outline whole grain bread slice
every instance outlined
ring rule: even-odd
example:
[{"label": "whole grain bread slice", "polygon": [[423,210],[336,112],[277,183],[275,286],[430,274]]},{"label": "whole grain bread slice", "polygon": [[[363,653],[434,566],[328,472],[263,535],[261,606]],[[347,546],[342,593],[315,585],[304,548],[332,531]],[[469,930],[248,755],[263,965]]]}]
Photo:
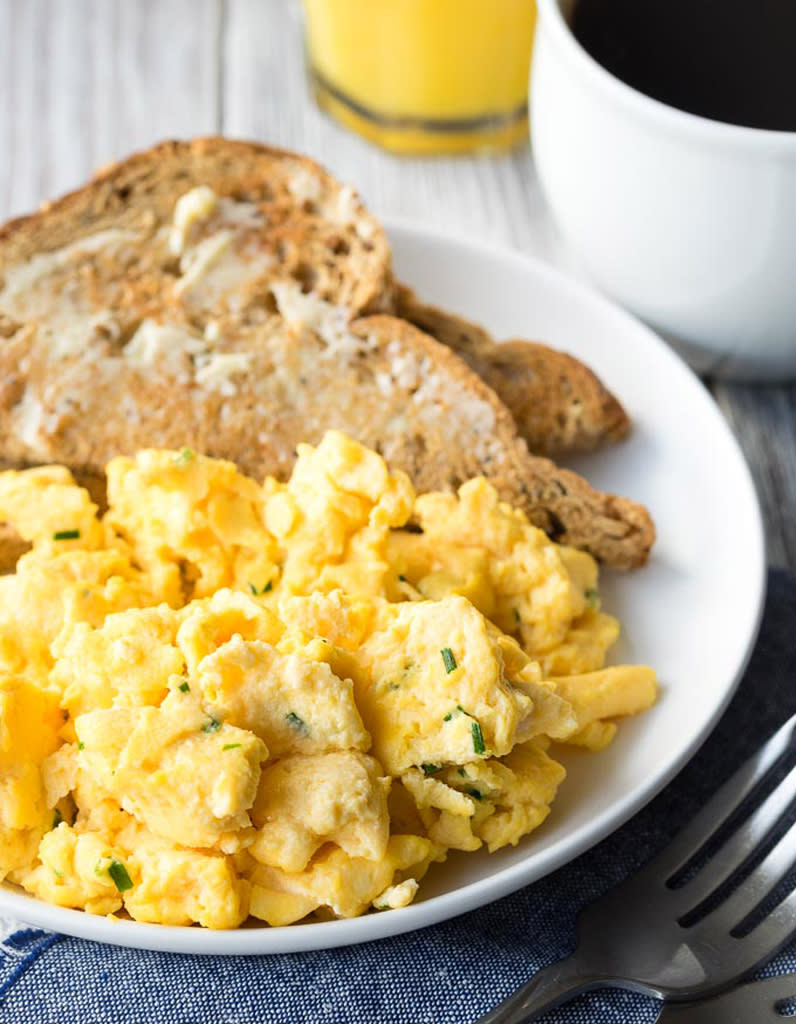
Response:
[{"label": "whole grain bread slice", "polygon": [[234,461],[252,475],[288,475],[299,440],[318,441],[326,429],[335,426],[381,451],[396,466],[408,470],[421,490],[452,486],[481,473],[555,538],[587,549],[609,564],[626,567],[644,563],[655,533],[647,512],[632,502],[599,494],[579,478],[529,454],[506,407],[452,351],[398,318],[351,318],[393,303],[388,247],[383,232],[352,191],[340,185],[309,160],[256,145],[209,139],[164,144],[103,171],[91,185],[0,229],[0,458],[17,466],[57,461],[95,478],[111,456],[145,447],[191,447]]},{"label": "whole grain bread slice", "polygon": [[[9,221],[0,230],[0,333],[6,333],[30,316],[53,294],[78,294],[84,311],[127,310],[140,317],[170,301],[182,305],[187,316],[204,317],[233,310],[242,319],[257,321],[273,311],[268,285],[275,279],[294,279],[326,300],[345,306],[353,314],[386,309],[391,301],[390,249],[382,226],[370,215],[352,188],[342,185],[311,159],[255,143],[212,137],[183,141],[168,141],[102,169],[88,185],[43,206],[34,214]],[[212,256],[214,274],[246,262],[239,288],[210,287],[206,273],[202,289],[192,289],[180,267],[188,255],[200,262]],[[205,209],[185,209],[182,227],[175,217],[175,205],[181,196],[198,190],[216,197]],[[211,234],[227,243],[221,252],[201,247]],[[83,258],[60,260],[60,265],[48,266],[48,255],[60,251]]]},{"label": "whole grain bread slice", "polygon": [[[33,331],[17,333],[0,348],[0,376],[13,382],[17,402],[0,401],[0,430],[6,458],[18,464],[58,462],[95,476],[112,456],[146,447],[192,448],[233,461],[253,477],[289,475],[299,441],[318,442],[327,428],[338,428],[382,453],[391,466],[406,470],[419,490],[453,489],[472,476],[485,475],[504,499],[524,509],[533,521],[561,542],[583,548],[610,565],[626,569],[644,563],[655,535],[647,510],[633,502],[597,492],[578,476],[530,454],[509,413],[489,387],[447,348],[404,321],[381,315],[341,323],[338,309],[288,283],[273,286],[279,313],[256,327],[229,324],[210,342],[196,326],[184,321],[144,320],[126,344],[88,362],[75,352],[55,360]],[[155,350],[159,333],[168,340],[169,358],[141,362],[141,352]]]},{"label": "whole grain bread slice", "polygon": [[394,309],[396,315],[405,319],[452,349],[494,390],[511,412],[519,430],[532,452],[554,457],[591,451],[607,443],[624,439],[630,431],[630,420],[618,400],[587,366],[574,357],[540,343],[516,339],[497,343],[483,327],[421,301],[411,289],[400,283],[395,288]]}]

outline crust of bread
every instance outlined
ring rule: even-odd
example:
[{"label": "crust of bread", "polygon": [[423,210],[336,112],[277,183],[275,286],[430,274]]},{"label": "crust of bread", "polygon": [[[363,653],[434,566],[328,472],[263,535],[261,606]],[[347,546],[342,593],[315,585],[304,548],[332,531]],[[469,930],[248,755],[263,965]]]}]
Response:
[{"label": "crust of bread", "polygon": [[[385,234],[354,195],[307,159],[248,143],[206,139],[165,143],[101,172],[92,184],[0,230],[0,457],[13,466],[60,462],[79,474],[99,477],[108,459],[146,447],[192,448],[234,462],[253,477],[289,475],[298,441],[318,442],[327,428],[338,428],[382,453],[391,465],[407,470],[419,490],[451,489],[480,474],[555,539],[587,550],[609,565],[628,569],[646,560],[655,532],[647,510],[631,501],[596,492],[582,479],[529,452],[506,406],[454,351],[403,320],[376,314],[351,321],[352,311],[368,312],[394,301]],[[177,198],[199,185],[211,186],[220,212],[192,225],[188,256],[174,257],[170,232]],[[206,241],[234,257],[218,294],[203,277],[192,301],[186,286]]]},{"label": "crust of bread", "polygon": [[574,357],[539,343],[516,339],[497,343],[483,327],[420,301],[411,289],[400,283],[395,288],[395,312],[455,351],[480,376],[491,386],[511,412],[519,430],[532,452],[553,457],[591,451],[607,443],[624,439],[630,431],[630,420],[619,402],[590,369]]},{"label": "crust of bread", "polygon": [[[176,199],[195,186],[207,185],[220,196],[257,204],[268,221],[262,233],[275,262],[268,275],[311,281],[313,290],[326,299],[348,307],[353,313],[384,310],[391,299],[390,249],[382,226],[369,214],[354,191],[340,184],[319,165],[307,157],[260,144],[208,136],[187,141],[169,140],[101,169],[87,185],[56,200],[44,203],[36,213],[11,220],[0,228],[0,285],[9,268],[37,255],[62,248],[85,236],[108,230],[133,229],[149,235],[171,220]],[[140,305],[155,285],[134,278],[114,297],[117,304],[126,298]],[[162,275],[163,266],[146,268]],[[303,190],[290,184],[298,179],[303,186]]]},{"label": "crust of bread", "polygon": [[[472,476],[483,475],[496,486],[501,498],[523,509],[533,522],[560,542],[583,548],[613,567],[630,568],[644,563],[655,535],[647,510],[631,501],[599,493],[578,476],[528,452],[510,414],[488,386],[449,349],[402,320],[380,315],[356,320],[342,338],[339,351],[311,330],[290,328],[276,316],[268,328],[244,329],[217,342],[214,354],[245,359],[246,370],[226,381],[235,393],[206,388],[196,377],[152,366],[143,371],[108,356],[88,367],[77,395],[75,363],[63,367],[63,380],[57,382],[46,355],[8,342],[0,351],[0,373],[8,375],[21,365],[29,367],[21,387],[29,402],[37,403],[39,422],[53,427],[39,430],[33,445],[13,429],[13,409],[0,406],[0,435],[8,439],[7,456],[20,465],[59,461],[82,474],[98,475],[109,458],[146,447],[195,448],[212,456],[230,459],[255,478],[289,475],[299,441],[319,442],[326,428],[338,428],[380,452],[393,467],[406,470],[419,490],[454,489]],[[79,415],[58,414],[59,401],[68,396],[79,402]],[[85,425],[102,423],[102,430],[87,429]]]}]

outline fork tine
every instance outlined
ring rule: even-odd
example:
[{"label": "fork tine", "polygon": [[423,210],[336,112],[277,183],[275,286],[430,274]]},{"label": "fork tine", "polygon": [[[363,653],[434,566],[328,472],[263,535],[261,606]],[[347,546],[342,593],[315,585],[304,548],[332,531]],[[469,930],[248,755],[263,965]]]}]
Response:
[{"label": "fork tine", "polygon": [[749,962],[745,970],[751,970],[769,960],[793,935],[796,924],[796,892],[792,892],[789,896],[780,902],[748,935],[737,941],[761,951],[759,957],[753,962]]},{"label": "fork tine", "polygon": [[641,873],[646,878],[651,877],[669,879],[689,861],[719,829],[742,802],[792,745],[796,728],[795,714],[766,742],[762,748],[739,768],[674,840],[644,867]]},{"label": "fork tine", "polygon": [[692,908],[696,906],[714,891],[741,866],[761,843],[796,797],[796,765],[787,775],[709,860],[699,870],[694,877],[676,889],[678,900]]},{"label": "fork tine", "polygon": [[[787,874],[796,861],[796,823],[794,823],[770,851],[764,859],[729,897],[698,923],[700,928],[730,930],[741,924],[744,920],[766,897]],[[796,920],[791,920],[791,928],[796,927]]]}]

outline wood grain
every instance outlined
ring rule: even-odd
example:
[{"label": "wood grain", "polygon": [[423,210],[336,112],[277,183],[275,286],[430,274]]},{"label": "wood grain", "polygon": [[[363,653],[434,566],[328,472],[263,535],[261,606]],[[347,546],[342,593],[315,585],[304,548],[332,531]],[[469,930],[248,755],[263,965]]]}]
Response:
[{"label": "wood grain", "polygon": [[162,137],[213,132],[221,129],[219,82],[222,0],[136,0],[135,4],[118,0],[14,0],[0,4],[0,143],[4,157],[0,162],[0,215],[25,213],[44,199],[80,185],[95,168]]},{"label": "wood grain", "polygon": [[[301,14],[298,0],[65,0],[0,0],[0,218],[25,212],[46,198],[80,184],[97,166],[164,137],[218,132],[259,139],[310,153],[359,189],[377,215],[409,218],[473,238],[510,246],[580,273],[547,216],[528,147],[504,157],[414,159],[392,157],[343,130],[313,107],[303,71]],[[796,439],[796,391],[792,388],[715,384],[713,391],[749,459],[766,515],[770,562],[796,569]]]}]

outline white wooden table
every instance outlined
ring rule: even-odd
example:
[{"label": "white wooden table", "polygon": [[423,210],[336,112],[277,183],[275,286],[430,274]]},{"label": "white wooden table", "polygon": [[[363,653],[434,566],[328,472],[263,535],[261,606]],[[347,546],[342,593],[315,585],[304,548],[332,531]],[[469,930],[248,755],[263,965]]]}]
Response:
[{"label": "white wooden table", "polygon": [[[343,130],[313,107],[304,78],[300,14],[297,0],[0,0],[0,218],[26,212],[43,200],[80,184],[100,165],[163,138],[218,133],[257,139],[308,153],[358,189],[377,216],[400,216],[522,250],[578,272],[548,219],[527,148],[501,158],[412,159],[391,157]],[[796,568],[796,389],[787,386],[757,387],[708,383],[740,440],[754,472],[767,519],[770,563]]]}]

